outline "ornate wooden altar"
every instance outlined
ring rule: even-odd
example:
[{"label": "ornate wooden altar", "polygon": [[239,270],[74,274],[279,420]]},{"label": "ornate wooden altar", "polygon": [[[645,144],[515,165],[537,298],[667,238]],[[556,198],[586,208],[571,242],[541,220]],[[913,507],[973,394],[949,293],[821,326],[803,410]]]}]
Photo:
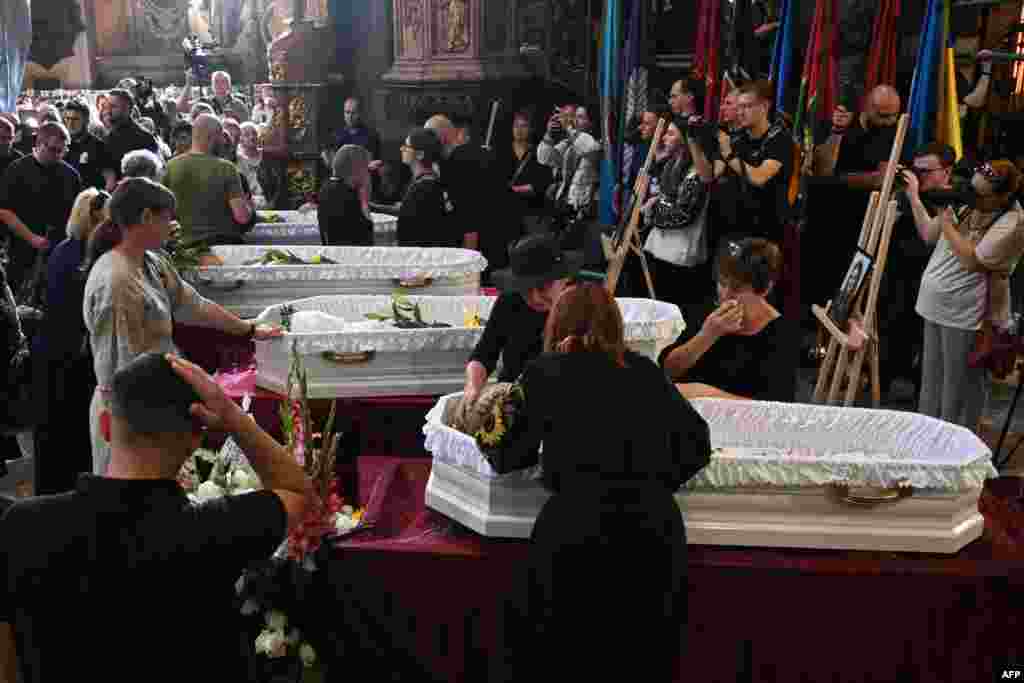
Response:
[{"label": "ornate wooden altar", "polygon": [[325,147],[327,130],[324,124],[324,114],[327,107],[327,89],[328,73],[333,55],[330,47],[334,41],[334,29],[325,21],[326,15],[318,11],[307,19],[306,9],[325,9],[319,0],[294,0],[293,16],[286,31],[273,40],[268,50],[269,73],[272,108],[271,123],[263,138],[264,154],[279,164],[279,173],[285,184],[285,191],[280,193],[274,207],[280,209],[293,209],[310,200],[321,184],[323,167],[318,154]]}]

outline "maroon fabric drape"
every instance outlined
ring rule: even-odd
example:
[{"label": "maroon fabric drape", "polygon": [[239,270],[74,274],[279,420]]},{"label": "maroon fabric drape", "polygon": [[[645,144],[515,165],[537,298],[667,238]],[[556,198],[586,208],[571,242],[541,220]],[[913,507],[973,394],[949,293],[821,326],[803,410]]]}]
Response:
[{"label": "maroon fabric drape", "polygon": [[721,47],[721,0],[698,0],[698,26],[695,50],[694,77],[703,81],[705,86],[704,117],[711,121],[718,115],[719,101],[717,96],[721,70],[719,55]]},{"label": "maroon fabric drape", "polygon": [[880,0],[875,18],[865,77],[864,98],[875,87],[882,84],[895,85],[897,50],[897,25],[901,11],[901,0]]}]

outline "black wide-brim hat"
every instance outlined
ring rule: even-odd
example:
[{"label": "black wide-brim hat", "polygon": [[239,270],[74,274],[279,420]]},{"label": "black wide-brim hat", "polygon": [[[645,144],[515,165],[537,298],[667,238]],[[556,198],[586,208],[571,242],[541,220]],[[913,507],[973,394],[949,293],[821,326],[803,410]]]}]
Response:
[{"label": "black wide-brim hat", "polygon": [[558,236],[553,234],[529,235],[515,243],[509,250],[510,266],[492,273],[492,279],[500,290],[505,291],[522,293],[552,281],[575,276],[584,264],[584,255],[582,251],[566,251],[562,250]]}]

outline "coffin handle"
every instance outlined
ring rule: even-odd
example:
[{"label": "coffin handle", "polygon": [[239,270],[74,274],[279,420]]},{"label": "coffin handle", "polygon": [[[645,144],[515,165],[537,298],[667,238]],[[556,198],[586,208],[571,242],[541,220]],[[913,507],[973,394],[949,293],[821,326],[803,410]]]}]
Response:
[{"label": "coffin handle", "polygon": [[432,284],[432,279],[428,277],[424,278],[414,277],[406,278],[397,279],[394,281],[397,286],[404,289],[418,289],[427,287]]},{"label": "coffin handle", "polygon": [[874,492],[868,495],[856,492],[856,488],[852,490],[850,484],[845,482],[834,483],[832,487],[836,495],[841,501],[851,505],[863,507],[874,507],[898,501],[913,496],[913,487],[908,481],[901,481],[894,486],[884,488],[868,487]]},{"label": "coffin handle", "polygon": [[375,350],[367,350],[356,352],[344,352],[328,351],[322,352],[321,356],[325,362],[341,365],[356,365],[370,362],[375,355]]}]

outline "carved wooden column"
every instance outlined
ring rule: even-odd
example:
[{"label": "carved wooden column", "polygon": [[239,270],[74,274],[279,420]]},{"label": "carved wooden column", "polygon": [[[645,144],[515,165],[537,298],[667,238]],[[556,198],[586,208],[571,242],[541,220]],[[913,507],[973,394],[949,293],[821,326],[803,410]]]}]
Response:
[{"label": "carved wooden column", "polygon": [[275,205],[278,209],[295,208],[309,199],[309,195],[318,191],[321,180],[319,154],[326,141],[322,139],[326,131],[322,123],[326,100],[328,67],[333,50],[334,30],[319,17],[305,19],[306,0],[294,0],[294,15],[289,30],[273,41],[268,50],[271,98],[273,103],[271,123],[264,135],[264,154],[277,162],[287,185],[287,190]]},{"label": "carved wooden column", "polygon": [[528,74],[514,38],[517,0],[393,0],[394,65],[382,78],[376,111],[386,111],[390,117],[403,112],[410,123],[432,110],[481,117],[487,105],[483,100],[484,82],[525,78]]}]

